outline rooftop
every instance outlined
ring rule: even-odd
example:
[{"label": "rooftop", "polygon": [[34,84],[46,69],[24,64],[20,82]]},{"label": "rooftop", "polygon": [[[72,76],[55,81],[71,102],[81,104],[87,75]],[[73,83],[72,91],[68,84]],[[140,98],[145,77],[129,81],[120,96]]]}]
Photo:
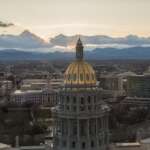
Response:
[{"label": "rooftop", "polygon": [[19,90],[14,91],[14,94],[17,95],[22,94],[35,93],[40,93],[44,91],[42,90],[29,90],[25,91]]}]

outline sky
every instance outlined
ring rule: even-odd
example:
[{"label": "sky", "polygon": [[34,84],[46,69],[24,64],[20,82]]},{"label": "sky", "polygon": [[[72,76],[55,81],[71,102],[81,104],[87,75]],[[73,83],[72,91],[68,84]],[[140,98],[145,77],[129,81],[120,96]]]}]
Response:
[{"label": "sky", "polygon": [[141,36],[150,36],[150,0],[0,0],[0,21],[5,22],[9,22],[15,24],[15,26],[4,27],[0,27],[0,34],[6,34],[10,33],[17,34],[23,30],[27,29],[35,33],[40,36],[45,38],[50,36],[54,36],[60,34],[60,33],[68,35],[78,34],[93,35],[98,35],[121,36],[125,36],[129,34],[135,34]]}]

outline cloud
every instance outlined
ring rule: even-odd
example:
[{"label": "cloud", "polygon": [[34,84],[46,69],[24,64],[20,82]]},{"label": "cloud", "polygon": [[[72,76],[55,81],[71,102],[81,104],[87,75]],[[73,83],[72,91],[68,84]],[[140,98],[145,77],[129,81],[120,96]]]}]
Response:
[{"label": "cloud", "polygon": [[15,25],[12,23],[7,23],[0,21],[0,27],[4,28],[8,27],[13,26]]}]

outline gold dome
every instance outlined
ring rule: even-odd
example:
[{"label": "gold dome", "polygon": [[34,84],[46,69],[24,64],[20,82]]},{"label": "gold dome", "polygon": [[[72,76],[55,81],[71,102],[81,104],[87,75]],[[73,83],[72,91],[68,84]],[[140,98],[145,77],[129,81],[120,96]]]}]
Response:
[{"label": "gold dome", "polygon": [[66,71],[64,76],[65,80],[64,81],[65,85],[76,86],[76,85],[79,86],[88,86],[86,85],[91,86],[95,86],[96,84],[96,77],[95,72],[91,65],[84,61],[83,58],[83,46],[81,41],[79,37],[79,40],[77,41],[76,50],[76,60],[68,66],[67,70]]},{"label": "gold dome", "polygon": [[89,64],[82,60],[77,60],[75,61],[69,65],[65,73],[65,78],[64,83],[67,85],[89,85],[91,86],[96,85],[96,79],[95,72],[90,64]]}]

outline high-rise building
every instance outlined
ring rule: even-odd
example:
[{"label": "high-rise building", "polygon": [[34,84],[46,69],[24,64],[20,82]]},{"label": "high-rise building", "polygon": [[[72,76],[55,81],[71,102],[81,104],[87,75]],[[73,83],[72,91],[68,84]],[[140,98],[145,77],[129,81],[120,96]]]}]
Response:
[{"label": "high-rise building", "polygon": [[107,149],[109,142],[108,118],[109,107],[104,103],[101,97],[101,92],[102,92],[99,88],[96,83],[96,77],[95,72],[91,65],[84,61],[83,56],[83,46],[81,40],[79,39],[76,46],[76,60],[69,65],[64,75],[64,87],[60,90],[59,95],[59,99],[58,104],[53,111],[54,118],[55,122],[54,133],[54,150],[82,150],[86,149],[91,150],[103,150]]},{"label": "high-rise building", "polygon": [[150,75],[137,75],[133,76],[128,76],[127,79],[127,96],[130,97],[141,97],[150,98]]}]

